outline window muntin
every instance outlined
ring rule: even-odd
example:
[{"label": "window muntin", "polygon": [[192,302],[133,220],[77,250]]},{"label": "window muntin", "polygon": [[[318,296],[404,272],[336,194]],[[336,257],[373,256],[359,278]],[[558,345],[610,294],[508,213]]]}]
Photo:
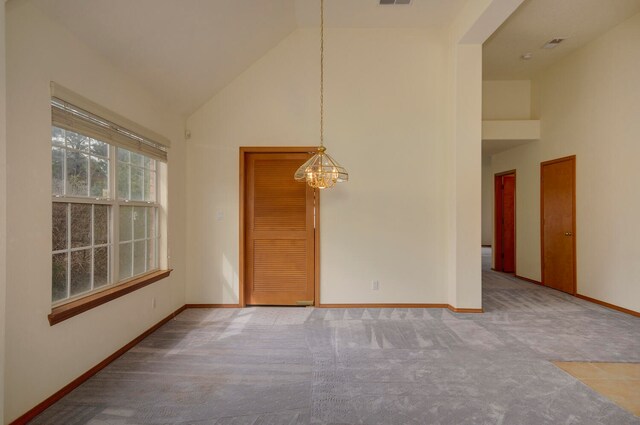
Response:
[{"label": "window muntin", "polygon": [[157,177],[156,176],[156,161],[137,153],[118,148],[118,199],[124,200],[135,201],[155,202],[157,193],[156,186]]},{"label": "window muntin", "polygon": [[119,279],[123,280],[158,268],[157,248],[158,246],[157,225],[157,208],[153,207],[127,206],[121,206],[119,210],[120,217],[119,218]]},{"label": "window muntin", "polygon": [[[157,181],[158,167],[156,160],[71,131],[52,126],[52,191],[53,197],[52,220],[52,303],[59,304],[81,297],[159,268],[158,195]],[[118,186],[118,197],[113,191]]]},{"label": "window muntin", "polygon": [[101,204],[54,202],[52,210],[52,222],[53,226],[52,237],[53,248],[52,269],[53,276],[52,283],[52,302],[58,302],[103,287],[110,282],[110,254],[111,246],[109,234],[109,226],[110,206]]},{"label": "window muntin", "polygon": [[110,150],[108,144],[82,135],[74,132],[52,126],[52,193],[57,196],[80,197],[109,198],[109,186]]}]

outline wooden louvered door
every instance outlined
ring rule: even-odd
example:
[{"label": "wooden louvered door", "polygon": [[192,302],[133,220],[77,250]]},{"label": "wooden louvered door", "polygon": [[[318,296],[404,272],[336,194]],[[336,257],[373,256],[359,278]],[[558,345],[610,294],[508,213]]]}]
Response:
[{"label": "wooden louvered door", "polygon": [[245,245],[244,254],[245,302],[249,305],[297,305],[301,302],[314,302],[315,270],[314,190],[304,183],[295,181],[293,177],[296,169],[310,157],[309,153],[247,153],[245,157]]}]

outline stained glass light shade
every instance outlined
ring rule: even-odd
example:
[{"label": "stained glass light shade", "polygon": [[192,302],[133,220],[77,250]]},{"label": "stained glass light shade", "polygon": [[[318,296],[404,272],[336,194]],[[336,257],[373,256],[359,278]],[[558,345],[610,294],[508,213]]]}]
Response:
[{"label": "stained glass light shade", "polygon": [[320,189],[329,188],[333,187],[336,183],[348,181],[348,174],[344,167],[343,167],[329,155],[325,151],[324,146],[320,146],[315,154],[307,161],[303,165],[299,167],[294,176],[295,180],[300,181],[304,181],[312,187]]}]

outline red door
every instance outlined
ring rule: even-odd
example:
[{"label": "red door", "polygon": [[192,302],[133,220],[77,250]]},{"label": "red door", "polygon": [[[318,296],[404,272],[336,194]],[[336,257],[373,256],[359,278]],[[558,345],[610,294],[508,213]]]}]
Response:
[{"label": "red door", "polygon": [[495,241],[494,245],[495,251],[495,269],[499,271],[507,272],[511,273],[515,272],[515,187],[516,180],[515,177],[515,172],[507,172],[509,173],[496,175],[495,180]]},{"label": "red door", "polygon": [[502,241],[503,271],[512,273],[515,272],[515,175],[505,175],[503,178],[503,222]]}]

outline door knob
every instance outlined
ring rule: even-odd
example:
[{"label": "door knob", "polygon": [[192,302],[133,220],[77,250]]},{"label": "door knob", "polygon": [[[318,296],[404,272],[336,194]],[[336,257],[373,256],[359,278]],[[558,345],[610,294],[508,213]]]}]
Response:
[{"label": "door knob", "polygon": [[572,232],[565,232],[564,235],[567,236],[572,236]]}]

